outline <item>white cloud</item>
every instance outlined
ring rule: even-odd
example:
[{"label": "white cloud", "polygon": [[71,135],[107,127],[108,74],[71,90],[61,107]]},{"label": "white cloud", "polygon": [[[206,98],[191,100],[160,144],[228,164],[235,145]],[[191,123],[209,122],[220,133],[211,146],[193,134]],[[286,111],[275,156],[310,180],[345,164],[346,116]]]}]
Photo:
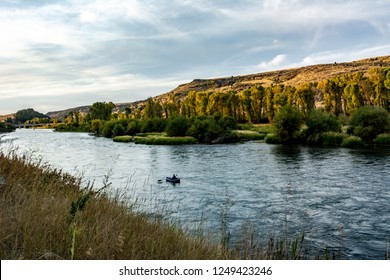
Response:
[{"label": "white cloud", "polygon": [[286,62],[287,56],[284,54],[280,54],[276,56],[271,60],[269,61],[264,61],[262,62],[258,65],[255,67],[260,71],[264,71],[273,70],[278,68],[282,66]]}]

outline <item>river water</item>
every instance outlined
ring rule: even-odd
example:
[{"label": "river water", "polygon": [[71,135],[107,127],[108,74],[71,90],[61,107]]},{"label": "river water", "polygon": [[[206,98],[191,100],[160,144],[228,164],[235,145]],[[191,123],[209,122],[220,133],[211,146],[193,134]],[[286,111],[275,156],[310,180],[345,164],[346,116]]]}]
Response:
[{"label": "river water", "polygon": [[[150,211],[162,211],[170,218],[191,229],[202,227],[209,234],[218,236],[223,219],[233,240],[244,225],[251,225],[259,236],[267,237],[273,235],[282,237],[286,235],[294,238],[304,231],[307,247],[321,252],[325,247],[338,252],[343,259],[383,259],[389,249],[390,239],[390,149],[353,149],[271,145],[257,142],[249,142],[242,144],[216,145],[160,146],[137,145],[132,143],[115,143],[110,139],[94,137],[84,133],[56,133],[49,130],[31,130],[21,129],[2,138],[0,149],[18,148],[19,153],[24,151],[72,174],[79,175],[94,182],[96,188],[102,187],[104,178],[113,183],[111,188],[131,195],[131,199],[137,198],[139,204]],[[174,173],[181,177],[181,183],[176,185],[166,183],[164,179]]]}]

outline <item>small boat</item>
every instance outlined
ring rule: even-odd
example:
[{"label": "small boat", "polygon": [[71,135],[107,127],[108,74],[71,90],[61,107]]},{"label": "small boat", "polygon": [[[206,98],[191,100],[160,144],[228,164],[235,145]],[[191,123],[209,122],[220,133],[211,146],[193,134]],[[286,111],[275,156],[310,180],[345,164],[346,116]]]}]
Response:
[{"label": "small boat", "polygon": [[180,178],[174,177],[166,177],[166,181],[172,183],[180,183]]}]

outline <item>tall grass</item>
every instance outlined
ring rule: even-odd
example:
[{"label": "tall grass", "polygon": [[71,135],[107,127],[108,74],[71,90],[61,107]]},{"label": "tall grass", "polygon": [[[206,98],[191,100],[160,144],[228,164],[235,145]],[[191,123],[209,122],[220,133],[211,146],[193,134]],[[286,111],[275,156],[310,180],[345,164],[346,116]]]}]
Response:
[{"label": "tall grass", "polygon": [[259,140],[264,140],[266,136],[266,134],[262,133],[258,133],[257,131],[249,130],[234,130],[232,133],[232,135],[236,136],[240,141],[244,141]]},{"label": "tall grass", "polygon": [[138,214],[125,202],[120,200],[119,196],[109,196],[106,191],[100,192],[94,191],[90,188],[81,188],[81,179],[73,177],[59,170],[53,169],[40,162],[33,162],[27,157],[20,157],[14,154],[5,155],[0,153],[0,175],[2,179],[0,189],[0,259],[215,259],[228,258],[230,253],[216,244],[208,242],[201,238],[191,237],[184,231],[155,216],[152,220],[149,215]]},{"label": "tall grass", "polygon": [[390,134],[382,134],[378,135],[373,141],[374,145],[379,146],[390,146]]}]

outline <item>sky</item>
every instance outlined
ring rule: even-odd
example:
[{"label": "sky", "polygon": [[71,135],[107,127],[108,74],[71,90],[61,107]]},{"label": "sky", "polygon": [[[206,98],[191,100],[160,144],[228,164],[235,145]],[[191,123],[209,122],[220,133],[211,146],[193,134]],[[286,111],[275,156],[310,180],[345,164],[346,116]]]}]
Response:
[{"label": "sky", "polygon": [[0,0],[0,115],[13,113],[21,109],[32,108],[43,113],[106,101],[117,103],[141,100],[167,92],[182,84],[194,80],[248,74],[315,64],[341,62],[383,55],[390,55],[390,0],[340,0],[231,0],[176,0],[170,1],[120,0]]}]

